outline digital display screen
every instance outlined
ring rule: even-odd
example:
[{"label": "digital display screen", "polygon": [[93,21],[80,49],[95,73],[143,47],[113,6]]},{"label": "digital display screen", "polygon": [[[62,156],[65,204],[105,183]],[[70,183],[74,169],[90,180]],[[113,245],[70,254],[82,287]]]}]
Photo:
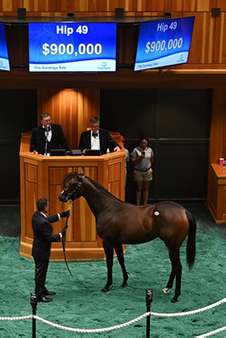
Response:
[{"label": "digital display screen", "polygon": [[136,71],[161,67],[180,64],[187,63],[189,54],[190,45],[195,17],[185,17],[187,18],[170,19],[147,22],[142,22],[140,28],[137,51],[134,70]]},{"label": "digital display screen", "polygon": [[7,46],[6,42],[5,27],[3,22],[0,22],[0,70],[10,71],[10,66],[9,62]]},{"label": "digital display screen", "polygon": [[81,72],[79,71],[111,72],[116,70],[116,43],[117,23],[76,23],[29,23],[29,71],[34,72]]}]

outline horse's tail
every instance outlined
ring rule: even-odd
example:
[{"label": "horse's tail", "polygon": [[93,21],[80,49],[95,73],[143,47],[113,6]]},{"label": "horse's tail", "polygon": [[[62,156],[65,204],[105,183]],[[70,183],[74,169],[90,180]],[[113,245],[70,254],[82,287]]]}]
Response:
[{"label": "horse's tail", "polygon": [[188,235],[187,248],[186,253],[187,263],[190,269],[193,267],[195,259],[196,249],[196,221],[194,217],[190,212],[186,210],[187,220],[188,218],[189,224],[189,230]]}]

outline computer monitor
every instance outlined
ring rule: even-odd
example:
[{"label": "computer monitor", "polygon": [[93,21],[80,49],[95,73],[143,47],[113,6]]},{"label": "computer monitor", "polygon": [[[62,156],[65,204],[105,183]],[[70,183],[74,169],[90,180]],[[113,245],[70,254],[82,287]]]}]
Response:
[{"label": "computer monitor", "polygon": [[73,149],[71,150],[66,152],[66,155],[71,156],[81,156],[82,154],[81,150],[79,149]]},{"label": "computer monitor", "polygon": [[66,149],[51,149],[50,152],[50,156],[65,156],[66,154]]},{"label": "computer monitor", "polygon": [[134,70],[137,71],[181,64],[188,62],[188,59],[195,17],[185,17],[183,18],[179,18],[159,20],[155,20],[141,23]]},{"label": "computer monitor", "polygon": [[5,27],[3,22],[0,22],[0,70],[6,71],[10,71],[10,66],[8,53],[7,44],[6,40]]},{"label": "computer monitor", "polygon": [[95,149],[86,149],[85,154],[87,156],[98,156],[102,155],[101,151],[99,150],[95,150],[97,149],[93,150]]},{"label": "computer monitor", "polygon": [[116,47],[117,27],[117,23],[97,22],[88,22],[84,23],[78,22],[60,22],[56,23],[29,23],[29,71],[32,72],[104,72],[112,72],[116,71]]}]

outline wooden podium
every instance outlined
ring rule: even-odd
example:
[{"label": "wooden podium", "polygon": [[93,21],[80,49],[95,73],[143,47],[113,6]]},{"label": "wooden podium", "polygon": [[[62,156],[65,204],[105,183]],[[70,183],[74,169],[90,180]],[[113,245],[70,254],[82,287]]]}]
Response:
[{"label": "wooden podium", "polygon": [[221,165],[212,162],[210,170],[209,187],[208,206],[211,213],[216,223],[226,223],[226,168]]},{"label": "wooden podium", "polygon": [[[29,152],[30,140],[30,134],[26,133],[22,135],[20,154],[21,196],[21,236],[20,255],[31,258],[31,254],[33,239],[33,234],[31,222],[32,216],[36,208],[37,199],[44,197],[49,200],[50,208],[50,215],[65,211],[69,205],[58,201],[58,197],[62,189],[61,183],[65,175],[71,172],[80,172],[82,166],[85,170],[85,175],[93,179],[109,190],[113,195],[122,200],[125,198],[125,151],[112,153],[100,156],[51,156],[35,155]],[[83,197],[73,202],[71,213],[68,224],[66,251],[67,260],[88,260],[103,259],[105,256],[101,240],[97,235],[95,219],[85,199]],[[51,260],[64,260],[61,241],[58,243],[52,243]],[[53,233],[57,233],[61,231],[65,223],[65,219],[63,219],[53,224]]]}]

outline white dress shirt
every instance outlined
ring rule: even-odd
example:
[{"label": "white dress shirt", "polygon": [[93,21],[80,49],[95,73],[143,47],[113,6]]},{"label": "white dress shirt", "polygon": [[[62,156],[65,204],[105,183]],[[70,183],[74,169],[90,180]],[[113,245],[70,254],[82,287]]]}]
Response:
[{"label": "white dress shirt", "polygon": [[50,130],[48,132],[44,126],[43,125],[45,135],[49,143],[51,141],[52,135],[52,130],[51,126],[49,126]]},{"label": "white dress shirt", "polygon": [[[45,136],[47,141],[50,142],[52,137],[52,129],[50,125],[46,127],[49,128],[48,132],[45,126],[42,126],[44,129]],[[45,152],[47,151],[47,144],[45,144],[45,151],[44,156],[50,156],[50,153]]]},{"label": "white dress shirt", "polygon": [[98,135],[96,137],[92,136],[93,132],[91,130],[91,149],[98,150],[100,150],[100,141],[99,132],[98,130],[96,134]]}]

